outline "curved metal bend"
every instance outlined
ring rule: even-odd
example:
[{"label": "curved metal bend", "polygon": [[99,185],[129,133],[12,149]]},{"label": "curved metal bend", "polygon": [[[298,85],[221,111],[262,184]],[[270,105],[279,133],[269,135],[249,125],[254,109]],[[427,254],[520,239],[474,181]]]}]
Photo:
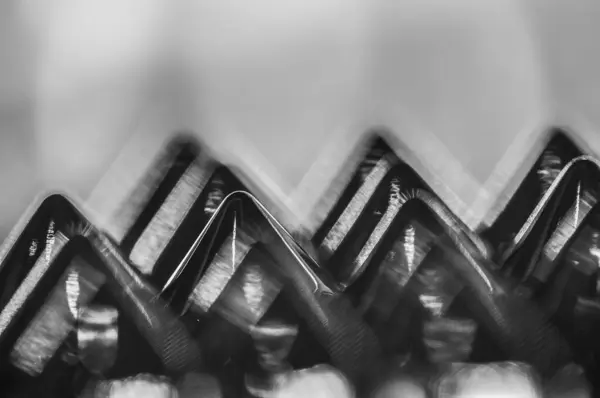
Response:
[{"label": "curved metal bend", "polygon": [[423,189],[415,189],[412,197],[409,198],[405,204],[413,200],[417,200],[426,205],[432,213],[433,213],[450,228],[451,228],[464,239],[468,239],[472,245],[476,248],[483,257],[488,258],[490,255],[488,247],[482,239],[477,234],[472,231],[459,219],[451,211],[440,199],[428,191]]},{"label": "curved metal bend", "polygon": [[279,239],[285,246],[310,279],[313,285],[313,292],[319,292],[327,294],[333,294],[333,291],[326,285],[322,281],[298,253],[301,252],[305,257],[310,259],[314,264],[318,264],[311,255],[296,243],[291,235],[254,195],[246,191],[240,190],[230,193],[223,199],[186,254],[166,283],[162,289],[161,293],[167,290],[181,274],[187,266],[198,247],[200,243],[206,236],[210,228],[215,222],[222,212],[226,210],[232,201],[245,198],[250,200],[276,233]]},{"label": "curved metal bend", "polygon": [[507,258],[513,254],[523,243],[533,228],[534,225],[548,205],[549,202],[563,180],[567,175],[571,173],[575,165],[585,162],[592,164],[600,171],[600,161],[594,157],[589,155],[582,155],[573,159],[563,168],[542,197],[528,218],[512,241],[510,246],[507,250],[504,258]]},{"label": "curved metal bend", "polygon": [[436,197],[428,191],[421,189],[415,189],[412,196],[409,200],[417,200],[423,203],[432,213],[437,219],[439,223],[463,256],[467,259],[470,264],[489,289],[489,293],[494,293],[495,288],[487,275],[485,270],[476,257],[481,256],[485,256],[485,251],[482,252],[477,242],[484,244],[478,239],[472,240],[473,233],[467,230],[465,226],[460,223],[447,207]]},{"label": "curved metal bend", "polygon": [[[109,278],[107,282],[111,292],[120,303],[138,329],[161,360],[168,371],[178,375],[201,364],[201,353],[193,339],[187,334],[187,330],[169,309],[162,302],[155,302],[156,290],[135,273],[132,267],[113,241],[101,230],[95,227],[78,206],[68,197],[64,195],[57,195],[56,199],[73,212],[76,218],[76,223],[72,235],[82,237],[90,243],[93,251],[103,260],[99,263],[94,265]],[[46,260],[45,265],[49,267],[50,261]],[[68,240],[73,236],[67,236],[64,240]]]},{"label": "curved metal bend", "polygon": [[[15,243],[19,238],[26,228],[27,226],[38,210],[46,200],[53,196],[59,195],[65,198],[69,198],[70,196],[67,192],[57,191],[49,191],[51,192],[46,192],[39,195],[33,200],[16,223],[6,238],[5,238],[0,247],[0,269],[8,256],[9,253]],[[80,209],[76,207],[72,201],[68,200],[69,203],[81,213]]]}]

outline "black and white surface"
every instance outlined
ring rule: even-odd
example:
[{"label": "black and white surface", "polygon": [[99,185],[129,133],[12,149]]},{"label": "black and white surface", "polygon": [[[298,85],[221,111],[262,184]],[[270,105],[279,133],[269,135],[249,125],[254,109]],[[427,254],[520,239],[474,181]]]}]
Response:
[{"label": "black and white surface", "polygon": [[[104,212],[104,196],[93,189],[132,136],[143,133],[146,142],[131,144],[142,157],[151,156],[173,130],[190,128],[242,168],[289,213],[310,224],[310,211],[367,128],[384,125],[408,147],[417,170],[432,187],[439,178],[438,194],[471,226],[493,222],[495,214],[489,211],[501,194],[509,199],[529,168],[521,164],[534,161],[531,152],[549,126],[569,126],[595,154],[600,148],[594,134],[600,127],[598,116],[598,27],[594,22],[600,8],[595,2],[583,0],[575,7],[559,0],[526,2],[515,0],[485,4],[464,0],[452,4],[406,0],[385,7],[386,2],[342,1],[304,2],[289,0],[279,5],[257,0],[241,8],[215,0],[177,10],[166,1],[108,1],[93,6],[65,0],[51,7],[38,0],[20,2],[9,0],[2,4],[0,124],[2,128],[0,180],[6,190],[0,201],[0,225],[5,236],[27,204],[44,187],[66,188]],[[185,96],[169,84],[152,84],[151,76],[164,59],[180,59],[191,68],[185,73],[171,73],[184,79]],[[180,102],[162,107],[174,96]],[[130,161],[126,170],[139,168]]]}]

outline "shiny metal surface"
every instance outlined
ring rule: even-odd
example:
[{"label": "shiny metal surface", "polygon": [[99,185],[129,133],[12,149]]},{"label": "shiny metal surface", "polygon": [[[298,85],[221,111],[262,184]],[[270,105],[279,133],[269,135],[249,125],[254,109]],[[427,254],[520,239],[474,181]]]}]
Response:
[{"label": "shiny metal surface", "polygon": [[113,307],[99,306],[83,306],[79,310],[77,333],[78,353],[80,361],[92,374],[102,376],[109,370],[116,360],[118,346],[119,332],[117,320],[119,315],[117,309]]},{"label": "shiny metal surface", "polygon": [[526,364],[518,363],[495,363],[482,365],[470,364],[457,365],[439,380],[435,394],[437,398],[496,397],[542,398],[542,390],[535,376]]},{"label": "shiny metal surface", "polygon": [[[253,204],[262,214],[278,236],[281,241],[290,252],[312,281],[314,292],[332,293],[330,289],[321,283],[319,278],[314,273],[314,272],[296,252],[297,250],[301,250],[309,259],[311,256],[295,244],[292,236],[255,196],[248,192],[244,191],[236,191],[227,195],[220,204],[209,221],[200,233],[182,261],[177,267],[162,289],[163,292],[170,287],[188,265],[192,255],[195,251],[200,243],[206,236],[209,229],[218,218],[218,215],[223,211],[235,200],[239,197],[249,199]],[[313,263],[317,263],[313,258]]]},{"label": "shiny metal surface", "polygon": [[572,171],[578,164],[586,163],[594,166],[600,170],[600,161],[594,157],[589,155],[583,155],[572,160],[561,170],[538,203],[535,208],[519,231],[511,242],[511,246],[505,252],[504,258],[507,258],[518,249],[533,227],[543,211],[548,205],[553,196],[558,189],[562,182]]},{"label": "shiny metal surface", "polygon": [[165,287],[169,288],[182,273],[184,268],[190,266],[189,261],[212,223],[216,222],[216,216],[227,208],[234,200],[242,199],[259,211],[267,226],[257,231],[260,235],[260,241],[264,246],[265,250],[274,260],[274,268],[278,269],[291,292],[289,296],[296,311],[307,323],[309,329],[330,356],[333,364],[345,373],[353,382],[364,383],[364,379],[369,372],[375,372],[380,363],[380,348],[375,335],[346,297],[341,294],[322,280],[311,266],[317,264],[269,212],[259,200],[246,191],[237,191],[228,195],[223,201],[182,262]]},{"label": "shiny metal surface", "polygon": [[245,378],[245,386],[249,393],[254,397],[266,397],[270,396],[289,382],[289,378],[293,373],[293,367],[286,361],[298,332],[298,326],[286,324],[280,321],[271,320],[259,325],[253,326],[250,331],[256,349],[258,354],[258,362],[259,370],[254,374],[247,374]]}]

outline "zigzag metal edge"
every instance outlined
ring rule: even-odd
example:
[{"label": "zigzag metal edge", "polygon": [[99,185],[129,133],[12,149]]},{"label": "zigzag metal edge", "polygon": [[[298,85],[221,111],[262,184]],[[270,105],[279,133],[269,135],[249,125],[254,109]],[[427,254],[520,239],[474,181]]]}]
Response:
[{"label": "zigzag metal edge", "polygon": [[[318,215],[331,206],[326,197],[333,186],[343,189],[349,178],[345,170],[359,163],[365,152],[360,146],[373,134],[382,132],[383,137],[401,160],[410,166],[457,215],[465,224],[474,229],[491,225],[503,210],[535,163],[548,141],[548,126],[527,129],[517,136],[484,184],[480,185],[471,178],[466,178],[462,188],[457,192],[445,182],[448,175],[465,172],[457,160],[447,161],[454,156],[446,150],[439,151],[441,143],[430,134],[416,150],[402,140],[401,135],[382,129],[367,129],[368,133],[338,132],[327,139],[315,163],[309,167],[299,185],[288,195],[279,188],[273,188],[278,184],[261,171],[269,161],[263,158],[256,170],[249,170],[253,156],[232,166],[232,170],[241,181],[266,200],[289,228],[314,231],[322,217]],[[88,198],[87,206],[98,215],[102,225],[110,231],[119,206],[155,161],[157,156],[170,141],[171,137],[148,139],[147,135],[141,132],[131,138],[109,170]],[[600,143],[591,131],[574,133],[569,129],[566,133],[571,140],[586,153],[600,153]],[[468,203],[468,197],[475,195],[475,199]],[[432,161],[431,153],[437,154]],[[436,173],[442,169],[442,176]]]},{"label": "zigzag metal edge", "polygon": [[[596,132],[580,118],[573,118],[557,117],[551,124],[540,124],[534,128],[525,130],[517,136],[496,166],[494,170],[482,187],[482,191],[488,195],[477,197],[473,204],[473,208],[478,208],[482,216],[476,228],[478,230],[486,229],[492,225],[510,201],[528,174],[534,166],[549,141],[554,130],[558,130],[564,134],[585,154],[596,156],[600,153],[600,141]],[[489,198],[498,198],[494,201],[490,201]]]}]

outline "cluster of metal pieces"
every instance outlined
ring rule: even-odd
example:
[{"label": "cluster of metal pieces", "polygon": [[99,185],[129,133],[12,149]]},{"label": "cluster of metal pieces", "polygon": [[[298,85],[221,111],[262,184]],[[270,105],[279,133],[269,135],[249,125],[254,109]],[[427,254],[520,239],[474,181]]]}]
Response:
[{"label": "cluster of metal pieces", "polygon": [[67,196],[53,193],[31,207],[0,249],[0,390],[4,396],[109,396],[224,396],[228,397],[305,396],[311,385],[324,396],[394,396],[402,391],[409,396],[458,397],[484,393],[485,388],[533,397],[563,391],[598,391],[590,376],[598,370],[600,349],[591,338],[600,326],[599,232],[596,213],[598,161],[563,143],[565,136],[554,136],[512,200],[491,227],[474,232],[458,219],[411,167],[398,158],[381,137],[372,136],[354,167],[338,178],[345,186],[327,193],[319,206],[320,227],[301,236],[289,233],[271,212],[260,192],[251,192],[236,173],[209,156],[192,138],[176,137],[122,204],[107,233]]}]

